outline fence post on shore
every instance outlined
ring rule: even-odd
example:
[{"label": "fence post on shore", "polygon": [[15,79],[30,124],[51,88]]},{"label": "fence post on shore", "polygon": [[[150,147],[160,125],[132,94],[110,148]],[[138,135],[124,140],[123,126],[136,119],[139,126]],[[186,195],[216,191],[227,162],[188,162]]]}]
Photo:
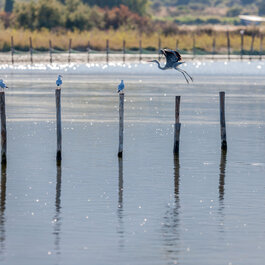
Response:
[{"label": "fence post on shore", "polygon": [[260,33],[260,53],[259,60],[262,60],[263,48],[263,35],[264,34]]},{"label": "fence post on shore", "polygon": [[240,30],[241,42],[241,46],[240,59],[242,60],[243,59],[244,47],[244,30]]},{"label": "fence post on shore", "polygon": [[193,60],[195,58],[196,54],[196,44],[195,33],[192,34],[193,42],[193,49],[192,47],[193,53]]},{"label": "fence post on shore", "polygon": [[221,91],[223,92],[219,92],[220,110],[220,123],[221,141],[221,149],[223,150],[227,150],[226,132],[225,112],[225,92]]},{"label": "fence post on shore", "polygon": [[5,165],[7,161],[6,157],[7,147],[7,142],[6,125],[6,120],[5,103],[5,93],[6,92],[2,91],[0,93],[0,99],[1,117],[1,160],[2,166],[4,163]]},{"label": "fence post on shore", "polygon": [[178,50],[179,46],[179,40],[177,38],[176,43],[176,50]]},{"label": "fence post on shore", "polygon": [[107,38],[106,43],[106,62],[108,65],[109,61],[109,41]]},{"label": "fence post on shore", "polygon": [[126,43],[124,39],[123,42],[123,62],[125,65],[125,59],[126,47]]},{"label": "fence post on shore", "polygon": [[254,46],[255,36],[256,35],[253,29],[252,34],[251,45],[250,49],[250,53],[249,60],[253,59],[252,58],[253,53],[254,49]]},{"label": "fence post on shore", "polygon": [[228,29],[226,33],[227,35],[227,53],[228,59],[230,62],[230,35]]},{"label": "fence post on shore", "polygon": [[175,154],[179,154],[179,143],[180,133],[181,123],[179,123],[179,119],[180,105],[180,96],[176,96],[175,99],[175,117],[174,134],[174,144],[173,153]]},{"label": "fence post on shore", "polygon": [[161,40],[159,36],[158,43],[158,59],[160,62],[160,56],[161,44]]},{"label": "fence post on shore", "polygon": [[139,40],[139,61],[141,64],[142,58],[142,40]]},{"label": "fence post on shore", "polygon": [[69,42],[69,49],[68,54],[69,52],[68,57],[68,62],[70,65],[71,61],[71,48],[72,44],[72,40],[70,37]]},{"label": "fence post on shore", "polygon": [[32,38],[31,37],[29,38],[30,50],[29,48],[30,54],[30,61],[32,65],[33,63],[33,51]]},{"label": "fence post on shore", "polygon": [[13,65],[14,63],[14,40],[12,35],[11,37],[11,61]]},{"label": "fence post on shore", "polygon": [[57,161],[61,161],[62,159],[62,137],[61,120],[61,89],[62,88],[58,87],[55,89],[56,105],[56,115],[57,133],[57,153],[56,157]]},{"label": "fence post on shore", "polygon": [[87,53],[87,63],[91,62],[90,61],[90,43],[88,40]]},{"label": "fence post on shore", "polygon": [[53,61],[52,58],[52,43],[50,39],[49,42],[49,47],[50,61],[51,65]]},{"label": "fence post on shore", "polygon": [[124,122],[124,93],[122,92],[120,93],[119,94],[119,144],[118,153],[118,157],[122,157],[123,155],[123,140]]},{"label": "fence post on shore", "polygon": [[216,37],[214,34],[213,38],[212,47],[212,59],[214,59],[214,56],[216,52]]}]

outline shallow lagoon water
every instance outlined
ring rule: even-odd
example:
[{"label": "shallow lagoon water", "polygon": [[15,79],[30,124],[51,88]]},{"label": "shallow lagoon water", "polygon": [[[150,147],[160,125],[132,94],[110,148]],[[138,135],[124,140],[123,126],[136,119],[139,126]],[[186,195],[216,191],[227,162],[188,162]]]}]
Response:
[{"label": "shallow lagoon water", "polygon": [[[153,73],[149,70],[141,73],[108,71],[105,75],[97,71],[90,73],[65,73],[62,91],[63,160],[60,168],[55,164],[56,142],[54,85],[57,70],[48,73],[2,71],[3,76],[10,87],[6,94],[6,102],[8,138],[8,168],[2,168],[0,216],[0,264],[64,264],[210,264],[263,264],[265,244],[265,205],[264,201],[265,173],[265,112],[264,79],[262,74],[249,75],[221,73],[217,64],[215,76],[212,62],[210,74],[196,72],[195,67],[188,65],[189,73],[194,74],[195,82],[188,86],[179,74],[170,72]],[[124,148],[124,160],[117,159],[118,137],[118,96],[115,89],[123,77],[126,85]],[[219,107],[219,91],[226,91],[226,113],[228,150],[226,155],[220,151]],[[180,154],[177,160],[173,155],[174,98],[181,94],[181,133]],[[238,69],[246,73],[241,64],[237,63]]]}]

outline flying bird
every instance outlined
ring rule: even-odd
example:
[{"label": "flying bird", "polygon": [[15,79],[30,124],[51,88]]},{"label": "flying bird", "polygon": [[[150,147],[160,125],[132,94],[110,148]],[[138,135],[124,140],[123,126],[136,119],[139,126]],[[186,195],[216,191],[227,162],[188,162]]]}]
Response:
[{"label": "flying bird", "polygon": [[122,79],[120,84],[119,84],[117,93],[118,93],[122,92],[125,86],[124,87],[124,83]]},{"label": "flying bird", "polygon": [[57,78],[56,83],[57,87],[60,87],[61,86],[63,82],[62,81],[62,75],[58,75],[58,80]]},{"label": "flying bird", "polygon": [[3,81],[3,79],[0,79],[0,85],[2,93],[4,90],[4,88],[8,88],[6,85]]},{"label": "flying bird", "polygon": [[185,62],[179,62],[182,60],[181,56],[178,51],[173,50],[169,49],[161,49],[159,54],[163,54],[166,58],[166,63],[164,67],[163,68],[157,60],[148,61],[157,63],[159,69],[163,70],[174,69],[178,71],[183,74],[184,77],[188,84],[189,82],[189,81],[187,77],[188,76],[192,82],[193,80],[193,79],[187,72],[182,69],[181,69],[177,67]]}]

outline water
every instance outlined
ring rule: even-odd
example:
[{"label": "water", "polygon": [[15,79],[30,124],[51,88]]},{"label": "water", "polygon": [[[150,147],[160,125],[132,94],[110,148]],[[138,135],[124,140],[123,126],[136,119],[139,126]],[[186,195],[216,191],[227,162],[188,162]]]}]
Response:
[{"label": "water", "polygon": [[[99,73],[75,74],[65,74],[62,91],[63,159],[61,167],[56,165],[56,142],[54,84],[57,76],[53,73],[45,74],[6,72],[4,77],[10,89],[6,92],[8,141],[8,168],[2,168],[0,215],[0,264],[44,265],[51,264],[188,264],[264,264],[265,236],[264,172],[265,166],[265,105],[263,75],[220,74],[218,65],[208,74],[193,73],[190,65],[189,74],[194,74],[195,82],[191,85],[185,84],[180,74],[169,72],[154,74],[150,71],[146,74],[111,71],[103,75]],[[124,147],[124,160],[117,159],[118,143],[118,99],[116,88],[121,78],[125,80],[126,89]],[[226,110],[228,149],[227,154],[220,152],[219,109],[219,94],[222,90],[226,91]],[[181,138],[179,158],[174,158],[173,152],[174,95],[181,95]],[[238,69],[242,71],[242,65],[238,62]]]}]

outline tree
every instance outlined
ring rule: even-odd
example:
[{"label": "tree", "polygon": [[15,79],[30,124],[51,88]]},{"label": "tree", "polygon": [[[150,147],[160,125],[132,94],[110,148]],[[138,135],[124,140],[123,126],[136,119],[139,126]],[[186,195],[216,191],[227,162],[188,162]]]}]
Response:
[{"label": "tree", "polygon": [[15,0],[6,0],[5,2],[4,11],[8,13],[11,13],[13,10],[13,8]]},{"label": "tree", "polygon": [[265,2],[263,1],[260,2],[258,8],[259,6],[259,15],[265,15]]}]

